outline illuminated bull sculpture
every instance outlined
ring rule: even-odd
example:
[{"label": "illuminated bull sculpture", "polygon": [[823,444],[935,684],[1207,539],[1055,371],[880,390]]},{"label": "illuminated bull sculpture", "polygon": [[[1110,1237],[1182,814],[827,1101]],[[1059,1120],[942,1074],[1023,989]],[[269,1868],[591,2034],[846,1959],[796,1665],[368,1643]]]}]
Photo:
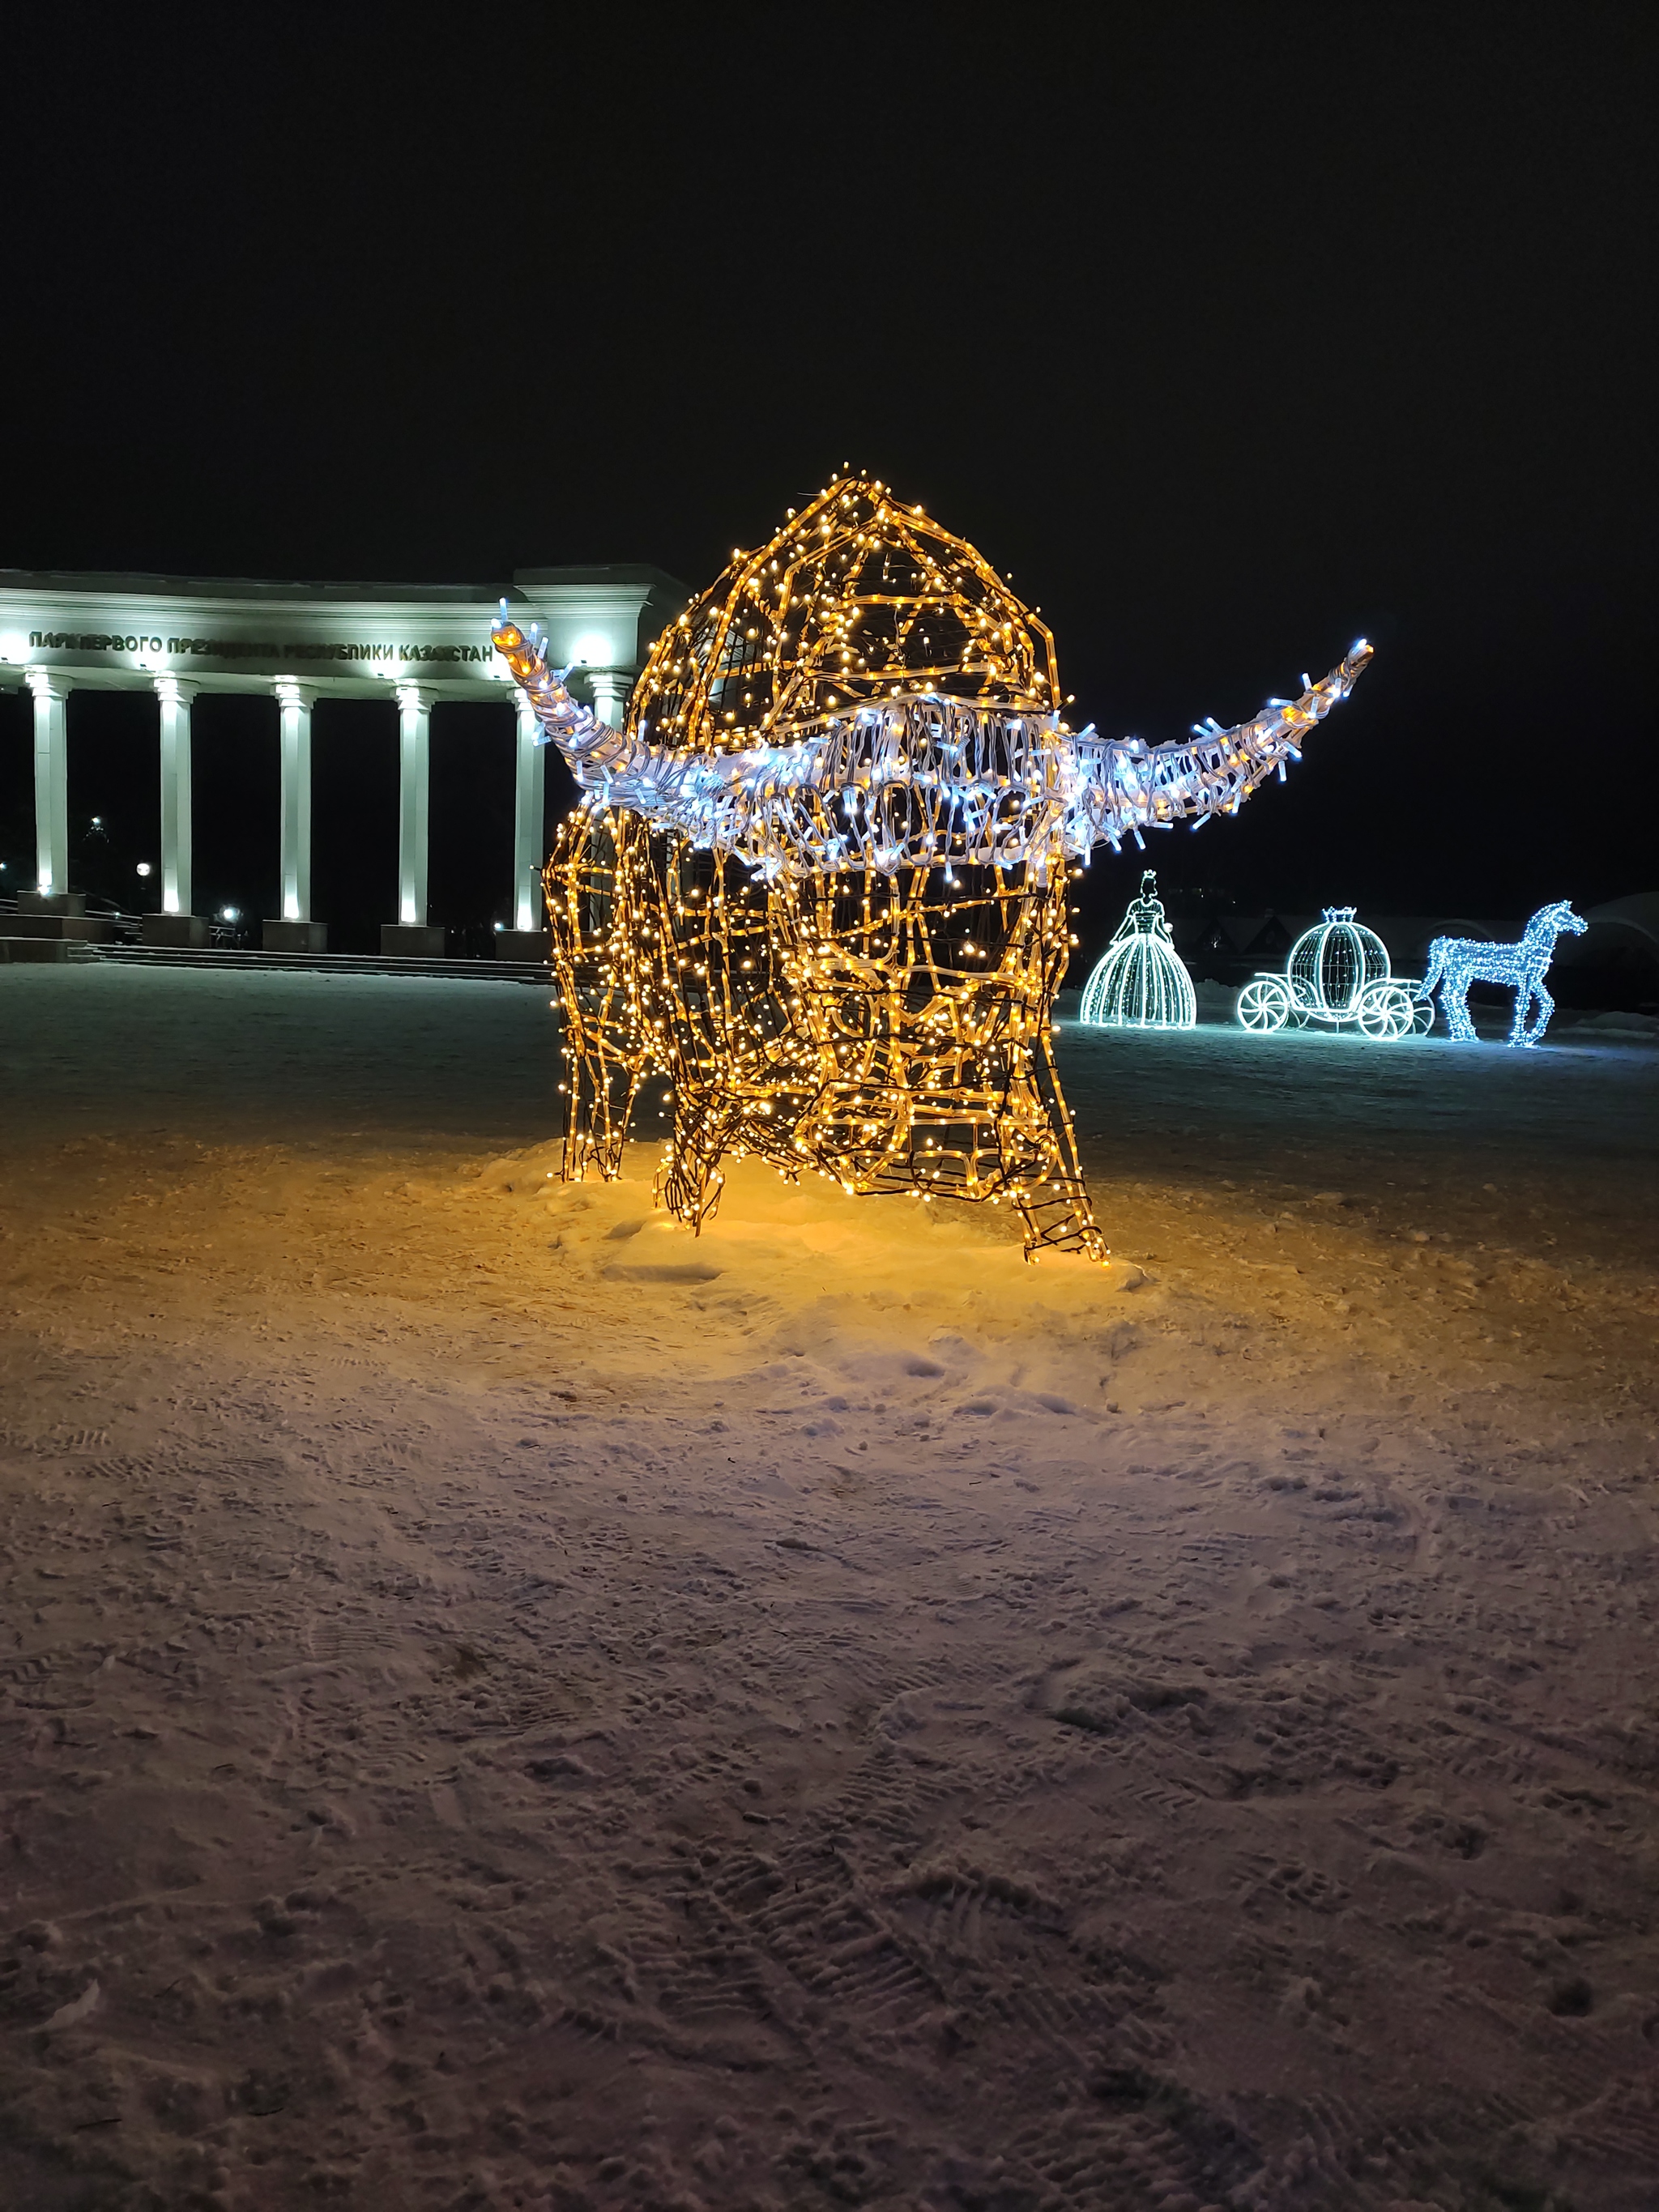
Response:
[{"label": "illuminated bull sculpture", "polygon": [[657,1194],[678,1218],[699,1225],[718,1201],[723,1158],[755,1152],[792,1177],[811,1168],[855,1191],[1006,1203],[1022,1218],[1028,1257],[1057,1249],[1103,1256],[1053,1060],[1050,1014],[1071,954],[1067,885],[1095,846],[1236,808],[1352,688],[1371,654],[1362,641],[1331,674],[1239,727],[1195,726],[1194,742],[1152,747],[1068,729],[1049,631],[975,551],[872,480],[837,478],[757,552],[741,555],[654,645],[618,732],[573,701],[535,629],[522,632],[503,605],[494,641],[584,793],[544,872],[568,1054],[565,1174],[616,1176],[642,1081],[669,1078],[673,1121]]}]

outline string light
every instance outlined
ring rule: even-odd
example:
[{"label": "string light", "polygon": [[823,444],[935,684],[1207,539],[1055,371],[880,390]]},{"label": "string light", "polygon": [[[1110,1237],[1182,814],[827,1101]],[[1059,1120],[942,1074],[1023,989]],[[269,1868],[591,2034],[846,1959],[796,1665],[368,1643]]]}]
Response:
[{"label": "string light", "polygon": [[1190,975],[1176,951],[1162,903],[1157,896],[1155,871],[1144,872],[1139,896],[1130,903],[1106,952],[1085,985],[1079,1019],[1087,1025],[1126,1028],[1192,1028],[1196,1021],[1195,994]]},{"label": "string light", "polygon": [[584,801],[562,828],[544,878],[567,1034],[566,1175],[615,1175],[641,1085],[652,1075],[671,1079],[674,1117],[657,1192],[677,1217],[699,1225],[718,1203],[723,1158],[756,1153],[790,1178],[812,1169],[848,1189],[1011,1203],[1024,1222],[1027,1256],[1063,1249],[1103,1257],[1053,1057],[1051,1011],[1071,954],[1067,890],[1095,844],[1236,808],[1352,687],[1371,655],[1363,640],[1328,678],[1233,730],[1206,723],[1190,744],[1109,743],[1065,723],[1052,635],[980,555],[874,479],[838,477],[757,552],[743,553],[653,646],[618,732],[572,698],[537,626],[522,630],[503,603],[493,639],[543,728],[572,766]]},{"label": "string light", "polygon": [[1287,958],[1285,976],[1261,973],[1244,986],[1236,1004],[1236,1019],[1256,1033],[1278,1030],[1290,1022],[1296,1025],[1355,1026],[1372,1039],[1390,1040],[1430,1027],[1413,1002],[1418,987],[1392,975],[1389,956],[1380,936],[1356,921],[1352,906],[1324,908],[1321,922],[1298,937]]},{"label": "string light", "polygon": [[[1429,1001],[1437,987],[1453,1041],[1476,1042],[1476,1033],[1468,1011],[1467,994],[1471,982],[1482,981],[1512,988],[1516,994],[1508,1044],[1532,1048],[1541,1040],[1554,1010],[1554,1000],[1544,983],[1560,933],[1583,934],[1589,924],[1564,900],[1541,908],[1533,915],[1517,944],[1500,945],[1461,939],[1437,938],[1431,942],[1427,973],[1414,992],[1419,1000]],[[1535,1006],[1535,1018],[1528,1024],[1528,1015]]]}]

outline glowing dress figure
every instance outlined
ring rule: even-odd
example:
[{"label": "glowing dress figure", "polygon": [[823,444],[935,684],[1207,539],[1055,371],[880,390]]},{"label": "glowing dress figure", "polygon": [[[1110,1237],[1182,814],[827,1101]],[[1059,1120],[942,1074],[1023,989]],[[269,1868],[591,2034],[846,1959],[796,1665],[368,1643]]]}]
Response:
[{"label": "glowing dress figure", "polygon": [[1054,1060],[1051,1011],[1072,953],[1067,902],[1074,874],[1095,846],[1234,811],[1349,694],[1371,653],[1362,640],[1329,675],[1234,728],[1195,725],[1193,741],[1156,746],[1068,728],[1051,634],[982,556],[874,480],[838,477],[757,550],[742,553],[653,645],[618,731],[572,698],[535,625],[521,629],[504,602],[493,640],[545,734],[571,766],[584,803],[563,824],[544,875],[567,1056],[565,1174],[616,1176],[642,1081],[669,1078],[674,1119],[656,1190],[672,1212],[696,1226],[718,1203],[723,1158],[756,1154],[791,1178],[813,1170],[854,1191],[1005,1204],[1023,1221],[1028,1257],[1048,1249],[1103,1257]]},{"label": "glowing dress figure", "polygon": [[1143,1029],[1188,1028],[1195,1025],[1195,994],[1190,975],[1176,951],[1161,901],[1157,897],[1155,872],[1147,869],[1143,875],[1139,896],[1130,903],[1105,955],[1094,969],[1084,991],[1079,1019],[1086,1025]]}]

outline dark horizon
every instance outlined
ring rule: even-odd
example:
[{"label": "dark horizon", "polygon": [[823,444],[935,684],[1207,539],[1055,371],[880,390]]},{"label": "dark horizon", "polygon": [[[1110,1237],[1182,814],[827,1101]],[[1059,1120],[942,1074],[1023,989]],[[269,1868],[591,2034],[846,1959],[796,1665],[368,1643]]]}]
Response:
[{"label": "dark horizon", "polygon": [[[1588,905],[1659,882],[1644,806],[1653,556],[1651,16],[1636,9],[1518,7],[1445,13],[1121,8],[1014,45],[990,15],[848,11],[816,50],[792,27],[584,24],[566,76],[571,19],[548,13],[464,69],[465,30],[436,16],[330,25],[327,42],[209,17],[159,40],[114,12],[18,27],[20,102],[3,155],[16,234],[62,249],[12,349],[16,423],[0,566],[446,583],[541,563],[648,562],[697,589],[844,462],[882,476],[984,550],[1054,629],[1065,686],[1105,733],[1177,738],[1203,714],[1237,720],[1370,635],[1377,662],[1296,772],[1231,822],[1152,841],[1169,889],[1224,888],[1247,904],[1519,914],[1562,895]],[[203,718],[200,865],[263,800],[275,715],[227,702]],[[72,803],[143,818],[147,766],[143,702],[76,700]],[[318,735],[319,775],[378,790],[391,737],[347,708]],[[0,821],[27,805],[27,702],[0,697]],[[1097,864],[1106,908],[1131,889],[1139,857]],[[548,89],[520,95],[520,55],[536,51]]]}]

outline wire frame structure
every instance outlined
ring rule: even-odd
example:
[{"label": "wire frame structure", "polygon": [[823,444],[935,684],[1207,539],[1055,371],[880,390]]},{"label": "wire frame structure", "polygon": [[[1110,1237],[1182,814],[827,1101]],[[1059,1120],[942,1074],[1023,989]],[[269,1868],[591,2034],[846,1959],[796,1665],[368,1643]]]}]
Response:
[{"label": "wire frame structure", "polygon": [[1187,1029],[1196,1025],[1196,999],[1191,975],[1176,951],[1163,905],[1157,895],[1155,871],[1144,872],[1139,893],[1130,903],[1106,951],[1086,981],[1079,1017],[1085,1025],[1136,1029]]},{"label": "wire frame structure", "polygon": [[594,720],[504,601],[493,640],[585,795],[561,831],[544,876],[568,1055],[564,1172],[616,1176],[644,1082],[667,1078],[673,1114],[657,1195],[678,1217],[699,1226],[718,1204],[724,1159],[754,1153],[791,1177],[812,1170],[855,1191],[1006,1204],[1022,1223],[1028,1258],[1056,1249],[1103,1257],[1052,1053],[1052,1008],[1072,951],[1068,887],[1094,845],[1236,809],[1352,689],[1371,655],[1363,640],[1330,675],[1241,726],[1194,726],[1195,743],[1153,747],[1069,729],[1049,631],[976,550],[872,479],[838,477],[755,552],[743,552],[653,647],[620,732]]},{"label": "wire frame structure", "polygon": [[1477,1034],[1467,1007],[1468,988],[1476,981],[1509,987],[1516,993],[1508,1044],[1522,1048],[1534,1048],[1544,1036],[1555,1006],[1545,981],[1559,934],[1583,934],[1589,924],[1564,900],[1540,909],[1530,919],[1519,942],[1498,945],[1480,940],[1437,938],[1431,942],[1427,973],[1413,994],[1432,1021],[1431,995],[1437,988],[1452,1038],[1458,1042],[1476,1042]]},{"label": "wire frame structure", "polygon": [[1071,953],[1064,881],[1036,889],[1013,872],[921,871],[807,878],[783,888],[757,884],[733,862],[660,834],[625,811],[584,810],[564,824],[544,876],[570,1066],[564,1172],[615,1176],[644,1079],[669,1078],[674,1130],[658,1177],[658,1196],[681,1218],[700,1224],[718,1202],[723,1158],[753,1153],[792,1175],[813,1167],[855,1192],[982,1200],[1010,1205],[1024,1221],[1028,1247],[1092,1249],[1097,1240],[1053,1058],[1048,1014]]},{"label": "wire frame structure", "polygon": [[1324,908],[1321,922],[1303,933],[1293,946],[1285,967],[1297,1003],[1311,1013],[1339,1022],[1352,1018],[1369,986],[1390,978],[1391,966],[1386,946],[1376,933],[1357,921],[1354,907]]},{"label": "wire frame structure", "polygon": [[1236,1018],[1245,1028],[1259,1032],[1277,1030],[1285,1026],[1356,1027],[1370,1039],[1389,1041],[1426,1030],[1433,1018],[1415,1002],[1416,985],[1392,975],[1389,955],[1380,936],[1356,921],[1354,907],[1325,908],[1321,921],[1299,937],[1290,951],[1283,977],[1264,972],[1247,981],[1236,1001]]}]

